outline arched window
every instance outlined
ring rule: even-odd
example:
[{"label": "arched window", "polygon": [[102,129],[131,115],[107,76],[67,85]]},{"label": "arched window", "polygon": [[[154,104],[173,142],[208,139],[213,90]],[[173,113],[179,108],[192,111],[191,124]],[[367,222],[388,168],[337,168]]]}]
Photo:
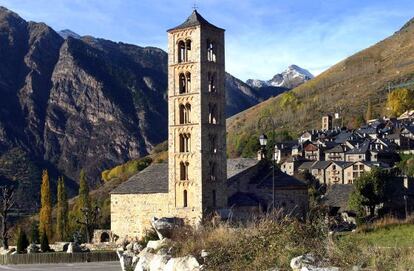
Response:
[{"label": "arched window", "polygon": [[192,44],[191,40],[187,40],[186,43],[186,55],[185,59],[187,62],[190,61],[190,57],[189,57],[191,53],[192,46],[191,46]]},{"label": "arched window", "polygon": [[208,86],[209,92],[215,93],[216,91],[216,81],[215,83],[216,77],[215,79],[216,75],[215,73],[210,73],[209,71],[208,76]]},{"label": "arched window", "polygon": [[191,73],[187,72],[186,75],[186,93],[189,93],[191,90]]},{"label": "arched window", "polygon": [[180,165],[180,180],[185,181],[183,180],[188,180],[188,171],[189,163],[187,162],[181,162]]},{"label": "arched window", "polygon": [[214,190],[213,189],[212,194],[213,207],[216,207],[216,190]]},{"label": "arched window", "polygon": [[216,62],[216,47],[214,42],[210,40],[207,40],[207,60],[212,62]]},{"label": "arched window", "polygon": [[216,163],[211,161],[209,163],[209,173],[210,177],[209,175],[211,181],[215,181],[216,179]]},{"label": "arched window", "polygon": [[183,207],[188,207],[188,194],[187,190],[184,190],[183,193]]},{"label": "arched window", "polygon": [[180,152],[190,152],[190,134],[180,134],[179,137],[180,142],[179,145]]},{"label": "arched window", "polygon": [[213,153],[217,153],[217,139],[216,135],[214,135],[210,134],[209,137],[209,142],[210,152]]},{"label": "arched window", "polygon": [[185,62],[185,57],[186,59],[185,54],[186,50],[185,48],[186,46],[184,41],[180,41],[178,44],[178,61],[179,63],[184,62]]},{"label": "arched window", "polygon": [[190,118],[191,110],[191,106],[188,102],[186,105],[180,104],[179,107],[179,124],[186,124],[191,123]]},{"label": "arched window", "polygon": [[179,76],[179,94],[187,93],[188,92],[187,89],[187,80],[185,75],[183,74],[185,73],[181,73]]},{"label": "arched window", "polygon": [[209,123],[212,124],[217,124],[218,122],[217,106],[214,104],[209,104]]}]

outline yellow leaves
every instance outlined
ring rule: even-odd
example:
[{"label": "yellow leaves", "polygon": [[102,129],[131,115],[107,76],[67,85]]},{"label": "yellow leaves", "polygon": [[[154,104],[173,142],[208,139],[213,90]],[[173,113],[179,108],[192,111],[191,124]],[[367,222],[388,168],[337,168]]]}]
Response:
[{"label": "yellow leaves", "polygon": [[387,104],[387,108],[389,112],[392,116],[398,117],[399,116],[406,111],[414,108],[414,91],[404,88],[400,89],[397,89],[388,94]]}]

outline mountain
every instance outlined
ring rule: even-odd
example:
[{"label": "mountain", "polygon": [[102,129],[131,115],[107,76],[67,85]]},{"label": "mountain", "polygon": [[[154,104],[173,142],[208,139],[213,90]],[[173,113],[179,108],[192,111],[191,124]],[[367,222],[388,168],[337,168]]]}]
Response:
[{"label": "mountain", "polygon": [[[70,195],[77,193],[77,180],[81,169],[85,170],[91,187],[100,186],[100,172],[119,164],[147,155],[153,147],[167,138],[167,53],[160,49],[151,47],[143,47],[122,43],[118,43],[88,36],[81,36],[69,30],[63,30],[58,33],[44,23],[27,22],[10,10],[0,6],[0,101],[0,184],[9,183],[18,184],[18,197],[20,202],[25,202],[18,208],[31,212],[38,208],[41,173],[43,169],[48,169],[52,179],[52,189],[55,189],[55,181],[59,175],[65,176]],[[258,103],[271,96],[276,95],[285,89],[273,89],[268,92],[259,92],[227,73],[227,115],[230,116]]]},{"label": "mountain", "polygon": [[255,88],[270,87],[270,86],[277,87],[282,87],[290,89],[294,88],[310,80],[314,77],[310,72],[296,65],[290,65],[286,70],[281,73],[277,74],[271,79],[266,81],[257,79],[250,79],[245,82],[250,86]]},{"label": "mountain", "polygon": [[[254,140],[258,136],[257,116],[269,115],[273,118],[279,131],[284,130],[296,134],[306,129],[319,129],[322,115],[337,112],[344,118],[344,124],[352,127],[357,119],[364,115],[369,101],[372,105],[374,114],[379,116],[384,114],[385,103],[389,89],[397,88],[402,84],[414,87],[414,26],[413,19],[402,28],[391,36],[380,42],[345,59],[311,80],[278,97],[272,98],[248,109],[228,119],[228,149],[230,156],[237,156],[243,153],[253,154],[253,150],[246,150],[247,143]],[[334,125],[340,125],[339,121]]]},{"label": "mountain", "polygon": [[75,38],[76,39],[80,39],[81,37],[80,35],[68,29],[65,29],[58,32],[58,33],[62,38],[67,39],[69,37]]}]

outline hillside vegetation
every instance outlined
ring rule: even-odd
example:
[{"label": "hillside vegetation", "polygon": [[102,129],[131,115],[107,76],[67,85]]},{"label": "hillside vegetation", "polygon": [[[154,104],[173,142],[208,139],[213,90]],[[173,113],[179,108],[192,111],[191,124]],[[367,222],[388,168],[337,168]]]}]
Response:
[{"label": "hillside vegetation", "polygon": [[[240,146],[259,134],[257,123],[259,118],[269,114],[274,120],[278,130],[286,130],[292,133],[299,133],[306,129],[319,129],[321,117],[325,114],[339,112],[344,119],[344,125],[352,127],[365,114],[369,101],[372,105],[372,116],[377,117],[386,113],[385,104],[389,90],[403,86],[411,88],[414,83],[414,24],[408,22],[402,29],[386,39],[342,61],[308,82],[288,92],[259,104],[230,118],[227,123],[228,127],[228,151],[230,156],[234,157],[247,153]],[[336,120],[334,125],[340,125],[342,120]]]}]

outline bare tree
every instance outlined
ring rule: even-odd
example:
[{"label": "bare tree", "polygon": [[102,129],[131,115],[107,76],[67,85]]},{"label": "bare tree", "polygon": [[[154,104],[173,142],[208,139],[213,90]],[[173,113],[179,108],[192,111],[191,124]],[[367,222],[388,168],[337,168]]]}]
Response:
[{"label": "bare tree", "polygon": [[9,226],[8,224],[9,214],[11,210],[15,205],[15,199],[14,194],[15,196],[15,191],[14,186],[10,186],[5,185],[7,186],[1,186],[0,189],[0,207],[1,229],[1,233],[2,245],[4,249],[8,249],[8,241],[10,237],[9,234]]},{"label": "bare tree", "polygon": [[96,206],[95,208],[81,208],[81,211],[83,215],[83,220],[81,220],[77,219],[77,223],[84,226],[85,228],[86,234],[86,238],[88,243],[91,242],[91,235],[96,226],[96,222],[99,216],[100,212],[100,208]]}]

